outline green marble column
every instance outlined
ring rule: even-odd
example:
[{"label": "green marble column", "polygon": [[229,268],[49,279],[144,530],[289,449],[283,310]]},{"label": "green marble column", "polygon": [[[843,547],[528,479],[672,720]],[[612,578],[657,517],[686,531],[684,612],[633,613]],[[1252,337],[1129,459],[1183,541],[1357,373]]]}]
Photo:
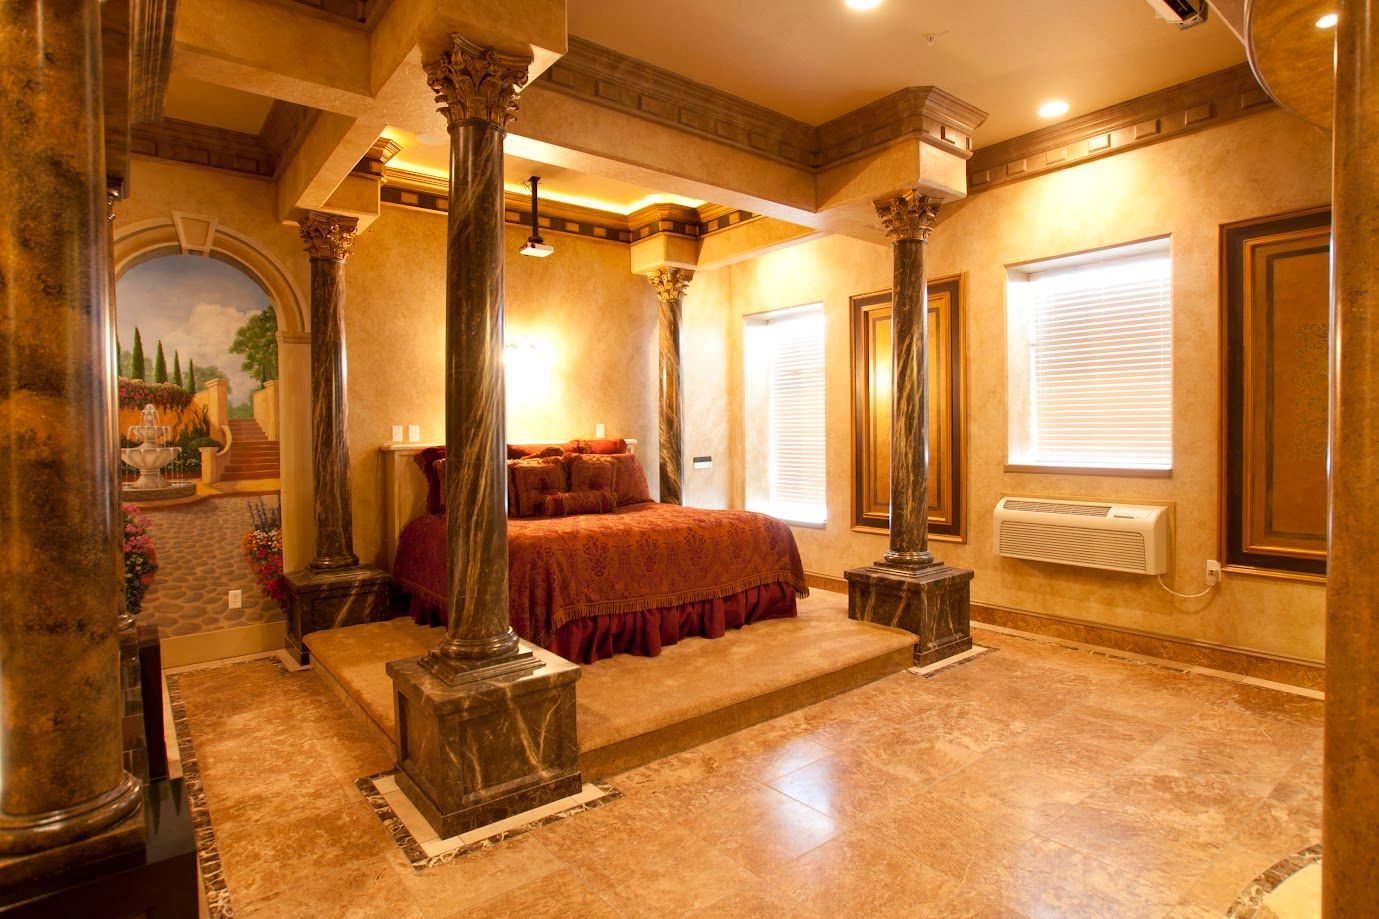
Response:
[{"label": "green marble column", "polygon": [[689,284],[693,277],[693,271],[664,266],[650,273],[648,277],[657,294],[659,303],[659,411],[658,416],[659,450],[659,499],[661,503],[680,505],[683,501],[683,458],[684,454],[682,408],[681,330],[684,298]]},{"label": "green marble column", "polygon": [[[99,3],[95,0],[8,0],[0,6],[0,133],[7,146],[0,168],[8,204],[0,213],[0,480],[0,546],[4,547],[0,584],[0,857],[40,852],[92,839],[138,811],[140,785],[122,766],[120,675],[116,625],[122,584],[112,432],[114,356],[108,281],[106,184],[101,107]],[[0,878],[12,876],[1,857]]]}]

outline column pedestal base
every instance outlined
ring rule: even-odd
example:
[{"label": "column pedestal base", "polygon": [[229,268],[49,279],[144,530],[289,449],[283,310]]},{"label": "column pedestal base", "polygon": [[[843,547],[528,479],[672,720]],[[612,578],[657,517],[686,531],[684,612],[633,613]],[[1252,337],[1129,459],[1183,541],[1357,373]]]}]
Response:
[{"label": "column pedestal base", "polygon": [[848,570],[845,575],[849,585],[849,618],[873,622],[910,631],[919,636],[913,657],[917,666],[925,666],[971,649],[970,620],[970,585],[974,571],[936,564],[912,571],[882,566],[872,566]]},{"label": "column pedestal base", "polygon": [[575,687],[581,668],[551,653],[523,642],[523,646],[540,660],[537,669],[520,672],[472,673],[467,681],[452,686],[426,670],[417,659],[389,662],[386,668],[393,681],[398,742],[398,785],[442,838],[454,836],[577,793],[582,787],[576,732]]},{"label": "column pedestal base", "polygon": [[307,568],[286,574],[290,594],[288,614],[287,649],[301,665],[309,664],[309,653],[303,638],[315,631],[359,624],[386,616],[388,610],[390,577],[387,572],[366,565],[347,568],[322,570]]}]

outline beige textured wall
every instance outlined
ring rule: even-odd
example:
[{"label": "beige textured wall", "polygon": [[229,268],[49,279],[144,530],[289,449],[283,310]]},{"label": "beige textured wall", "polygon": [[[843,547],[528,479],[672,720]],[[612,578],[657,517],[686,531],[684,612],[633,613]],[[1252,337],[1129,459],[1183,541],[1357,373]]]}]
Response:
[{"label": "beige textured wall", "polygon": [[[1321,134],[1279,111],[975,195],[952,210],[934,232],[930,246],[930,277],[962,273],[967,275],[969,524],[967,544],[937,543],[936,552],[947,563],[976,569],[972,600],[1319,661],[1323,655],[1323,590],[1318,586],[1258,577],[1229,576],[1214,597],[1175,602],[1149,578],[1000,559],[993,553],[991,515],[995,502],[1005,494],[1173,501],[1176,508],[1175,576],[1170,579],[1182,593],[1200,589],[1205,560],[1218,557],[1218,225],[1321,203],[1329,196],[1329,143]],[[1174,473],[1170,479],[1006,474],[1005,265],[1171,233],[1174,265]],[[881,556],[886,538],[850,531],[850,373],[848,297],[891,286],[889,249],[833,236],[730,267],[732,396],[727,407],[734,441],[733,501],[741,501],[741,442],[740,383],[741,315],[822,300],[826,313],[829,522],[823,529],[795,529],[808,570],[832,576]]]},{"label": "beige textured wall", "polygon": [[[725,409],[729,399],[730,357],[727,341],[732,319],[730,273],[727,268],[696,273],[687,292],[682,320],[682,370],[684,382],[682,397],[685,455],[683,480],[685,505],[722,509],[730,506],[731,462],[729,448],[729,417]],[[712,468],[700,470],[691,467],[694,456],[712,456]]]},{"label": "beige textured wall", "polygon": [[[608,435],[635,438],[654,491],[657,479],[656,368],[657,304],[646,278],[631,274],[627,246],[561,235],[554,236],[555,256],[538,260],[515,255],[527,232],[513,226],[506,229],[508,342],[537,345],[538,366],[527,366],[509,425],[513,440],[556,440],[593,436],[595,423],[605,423]],[[444,263],[446,220],[443,215],[385,207],[381,217],[359,238],[346,268],[346,338],[355,548],[362,560],[373,563],[380,552],[382,476],[377,447],[391,437],[392,424],[419,424],[424,441],[444,439]],[[309,264],[295,226],[274,220],[273,184],[216,170],[138,158],[132,178],[133,198],[117,208],[117,231],[141,221],[170,218],[174,211],[206,215],[245,237],[284,266],[307,304],[310,286]],[[301,414],[299,427],[309,436],[309,414]],[[298,416],[284,408],[282,424]]]}]

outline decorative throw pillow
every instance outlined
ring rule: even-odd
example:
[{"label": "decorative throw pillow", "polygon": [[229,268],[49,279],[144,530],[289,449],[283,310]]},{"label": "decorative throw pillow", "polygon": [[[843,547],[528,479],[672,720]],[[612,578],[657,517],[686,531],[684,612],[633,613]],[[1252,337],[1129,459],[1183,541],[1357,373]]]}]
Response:
[{"label": "decorative throw pillow", "polygon": [[436,488],[438,499],[439,512],[443,514],[445,510],[446,488],[446,476],[445,467],[446,459],[443,457],[432,463],[432,469],[437,484]]},{"label": "decorative throw pillow", "polygon": [[622,453],[609,456],[614,463],[617,470],[614,477],[615,493],[619,506],[651,502],[649,487],[645,472],[635,454],[631,453]]},{"label": "decorative throw pillow", "polygon": [[427,485],[427,514],[439,514],[444,512],[444,479],[437,477],[435,466],[436,460],[443,460],[446,454],[446,448],[442,445],[423,449],[413,458],[425,477]]},{"label": "decorative throw pillow", "polygon": [[574,491],[542,495],[537,502],[537,515],[543,517],[554,517],[586,514],[609,513],[616,509],[616,500],[611,490]]},{"label": "decorative throw pillow", "polygon": [[593,452],[590,446],[590,442],[586,440],[577,439],[569,441],[565,444],[563,449],[566,454],[587,454]]},{"label": "decorative throw pillow", "polygon": [[508,460],[554,457],[562,455],[564,451],[558,446],[545,446],[537,444],[508,444],[506,448]]},{"label": "decorative throw pillow", "polygon": [[514,517],[529,517],[537,514],[537,503],[543,495],[567,491],[565,471],[562,463],[518,461],[512,464],[512,491],[509,504]]},{"label": "decorative throw pillow", "polygon": [[570,490],[574,492],[591,491],[603,491],[614,492],[617,467],[611,457],[585,454],[574,454],[569,457],[570,483]]}]

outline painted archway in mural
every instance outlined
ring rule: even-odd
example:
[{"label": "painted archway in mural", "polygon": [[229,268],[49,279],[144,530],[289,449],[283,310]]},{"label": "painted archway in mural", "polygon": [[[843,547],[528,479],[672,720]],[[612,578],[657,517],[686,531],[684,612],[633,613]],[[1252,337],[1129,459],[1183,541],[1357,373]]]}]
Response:
[{"label": "painted archway in mural", "polygon": [[[165,255],[192,255],[213,258],[240,271],[263,291],[276,319],[279,473],[284,567],[288,570],[302,567],[313,555],[310,462],[310,343],[306,309],[298,285],[279,261],[244,234],[222,224],[214,217],[174,211],[166,218],[151,219],[116,229],[113,260],[117,284],[131,269]],[[133,342],[121,341],[122,348],[129,349]]]}]

